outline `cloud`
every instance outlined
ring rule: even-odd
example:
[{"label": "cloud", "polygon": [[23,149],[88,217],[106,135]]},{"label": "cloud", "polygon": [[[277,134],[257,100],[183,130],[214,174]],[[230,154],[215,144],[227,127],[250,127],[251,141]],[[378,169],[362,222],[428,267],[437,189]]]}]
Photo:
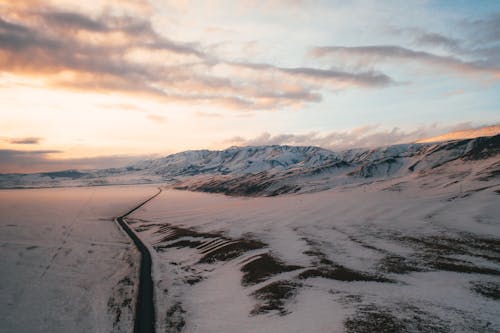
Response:
[{"label": "cloud", "polygon": [[364,63],[373,63],[399,60],[420,62],[420,63],[465,74],[486,74],[500,79],[500,67],[488,64],[483,61],[465,61],[453,56],[443,56],[423,51],[418,51],[399,46],[391,45],[372,45],[370,46],[358,46],[352,47],[336,46],[316,47],[311,50],[311,55],[318,58],[329,56],[335,58],[349,59],[351,61],[356,59]]},{"label": "cloud", "polygon": [[460,39],[448,36],[441,33],[432,31],[428,31],[420,27],[402,27],[390,26],[385,29],[389,34],[394,35],[401,35],[404,39],[404,40],[408,41],[413,45],[417,45],[421,47],[429,47],[432,49],[438,48],[452,51],[456,51],[461,49],[463,45],[464,41]]},{"label": "cloud", "polygon": [[332,87],[339,86],[342,84],[349,84],[353,86],[385,86],[394,83],[391,78],[384,74],[372,71],[360,72],[351,72],[339,70],[302,67],[289,68],[276,66],[268,64],[256,63],[230,62],[228,65],[246,69],[254,70],[260,72],[271,72],[274,74],[281,74],[284,76],[288,76],[288,79],[299,78],[307,80],[311,83],[332,84]]},{"label": "cloud", "polygon": [[116,14],[124,16],[141,15],[151,15],[153,12],[153,7],[149,0],[120,0],[119,5],[118,6],[116,0],[93,0],[92,2],[80,1],[81,2],[64,0],[19,0],[15,1],[9,0],[0,0],[0,6],[4,10],[2,14],[9,15],[13,10],[15,14],[26,13],[47,8],[57,8],[63,11],[66,10],[76,10],[81,11],[89,15],[96,15],[104,11],[111,11]]},{"label": "cloud", "polygon": [[438,33],[420,31],[416,36],[416,40],[418,44],[428,46],[435,46],[447,48],[452,50],[456,50],[460,48],[461,44],[460,40],[448,37]]},{"label": "cloud", "polygon": [[316,69],[312,68],[280,68],[283,72],[299,75],[317,80],[331,80],[343,82],[348,82],[354,85],[365,86],[383,86],[392,83],[392,79],[386,75],[381,73],[371,72],[350,73],[345,71]]},{"label": "cloud", "polygon": [[47,155],[61,153],[57,150],[38,150],[26,151],[6,149],[0,149],[0,173],[22,173],[31,168],[35,165],[42,165],[46,164],[48,160]]},{"label": "cloud", "polygon": [[422,126],[414,130],[406,131],[395,127],[391,129],[382,129],[377,125],[369,125],[356,128],[349,131],[329,132],[313,132],[302,134],[279,134],[273,135],[267,132],[265,132],[253,138],[248,139],[238,136],[228,139],[223,143],[227,145],[250,146],[273,145],[288,145],[311,146],[317,146],[337,151],[354,148],[371,148],[403,143],[410,143],[415,142],[420,139],[460,130],[468,130],[474,127],[469,123],[461,123],[450,126],[442,126],[435,124],[428,126]]},{"label": "cloud", "polygon": [[454,33],[462,37],[458,38],[433,31],[428,31],[419,27],[388,27],[387,32],[397,35],[402,35],[408,46],[389,44],[346,46],[335,45],[314,47],[309,51],[309,55],[316,59],[324,59],[347,67],[364,68],[372,68],[378,64],[387,64],[403,67],[410,63],[414,63],[440,70],[471,76],[496,80],[500,79],[500,47],[498,43],[500,39],[500,13],[493,13],[479,20],[471,20],[467,19],[455,22]]},{"label": "cloud", "polygon": [[469,37],[473,40],[478,44],[491,43],[495,43],[500,41],[500,12],[495,12],[482,19],[471,20],[469,19],[461,21],[461,25],[469,32]]},{"label": "cloud", "polygon": [[42,13],[41,16],[49,25],[55,25],[61,28],[75,30],[86,30],[100,32],[105,32],[109,31],[108,26],[102,22],[98,20],[94,20],[81,14],[73,12],[48,12],[46,13]]},{"label": "cloud", "polygon": [[47,85],[59,88],[89,91],[118,92],[131,95],[153,97],[166,102],[184,102],[192,104],[214,104],[234,109],[266,110],[301,106],[305,103],[316,103],[322,101],[322,93],[326,90],[339,90],[357,87],[383,87],[393,83],[392,79],[385,74],[372,71],[352,72],[340,69],[305,67],[284,67],[273,64],[242,62],[236,62],[209,54],[201,44],[178,42],[158,33],[153,29],[150,17],[119,15],[108,9],[90,14],[36,1],[28,8],[15,2],[4,4],[3,8],[7,14],[0,19],[0,71],[21,75],[43,77]]},{"label": "cloud", "polygon": [[96,106],[100,107],[101,108],[108,109],[136,111],[140,111],[142,112],[146,111],[142,108],[136,105],[128,103],[115,103],[113,104],[97,104]]},{"label": "cloud", "polygon": [[81,158],[65,159],[57,158],[58,153],[59,155],[63,151],[55,150],[33,150],[29,151],[6,149],[0,149],[0,173],[29,173],[38,172],[57,171],[71,169],[81,169],[79,170],[119,167],[125,166],[141,160],[153,158],[149,155],[137,156],[118,155],[112,156],[104,156]]},{"label": "cloud", "polygon": [[23,138],[12,138],[4,140],[11,144],[26,145],[32,145],[39,144],[42,140],[41,138],[33,137],[27,137]]},{"label": "cloud", "polygon": [[221,118],[222,116],[221,114],[212,112],[203,112],[199,111],[194,114],[198,117],[211,118]]},{"label": "cloud", "polygon": [[148,114],[147,117],[150,120],[157,123],[165,123],[167,122],[167,118],[163,116],[155,114]]},{"label": "cloud", "polygon": [[[469,75],[488,75],[494,78],[500,77],[498,46],[487,44],[465,53],[459,40],[437,33],[413,29],[414,38],[419,46],[443,47],[463,53],[445,56],[428,51],[420,51],[397,45],[374,45],[351,47],[334,46],[316,47],[311,52],[314,60],[327,59],[329,64],[320,66],[282,66],[278,63],[259,63],[248,61],[236,61],[215,55],[211,47],[197,42],[181,42],[155,30],[152,23],[152,9],[146,0],[127,0],[119,5],[108,0],[98,0],[94,10],[90,5],[69,6],[63,1],[56,0],[48,1],[0,1],[3,14],[0,18],[0,72],[37,77],[47,86],[55,88],[108,93],[113,92],[140,97],[154,98],[167,103],[188,103],[192,105],[214,105],[236,110],[271,110],[302,107],[305,103],[320,103],[325,92],[357,88],[380,88],[394,85],[395,81],[389,74],[374,70],[372,64],[382,62],[403,64],[410,61]],[[482,31],[490,40],[494,40],[497,22],[493,19],[464,22],[473,30]],[[346,65],[353,62],[360,66],[355,67]],[[289,4],[287,0],[275,3]]]}]

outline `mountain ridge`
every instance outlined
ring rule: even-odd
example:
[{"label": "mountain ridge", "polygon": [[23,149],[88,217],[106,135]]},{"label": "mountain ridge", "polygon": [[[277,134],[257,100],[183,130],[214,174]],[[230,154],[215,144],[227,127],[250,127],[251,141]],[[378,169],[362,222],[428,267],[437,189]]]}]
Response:
[{"label": "mountain ridge", "polygon": [[8,174],[0,175],[0,188],[11,188],[134,184],[163,183],[179,189],[213,192],[237,195],[273,195],[326,189],[332,187],[365,182],[369,180],[394,178],[427,173],[458,160],[457,167],[472,166],[476,161],[485,160],[492,161],[486,166],[493,178],[499,174],[500,135],[489,137],[450,141],[439,143],[423,143],[401,144],[371,149],[352,149],[336,152],[316,146],[298,146],[282,145],[231,147],[223,150],[192,150],[169,155],[161,158],[143,161],[122,168],[87,170],[70,170],[31,174]]}]

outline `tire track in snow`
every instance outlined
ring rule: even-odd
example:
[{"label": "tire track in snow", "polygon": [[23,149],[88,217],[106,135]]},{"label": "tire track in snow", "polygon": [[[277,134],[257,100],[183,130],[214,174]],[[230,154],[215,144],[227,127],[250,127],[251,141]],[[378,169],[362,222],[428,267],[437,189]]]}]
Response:
[{"label": "tire track in snow", "polygon": [[[43,278],[50,269],[52,265],[58,256],[62,251],[66,245],[71,234],[72,233],[74,224],[78,221],[82,213],[86,210],[88,206],[91,202],[95,194],[95,190],[93,189],[89,197],[82,205],[77,213],[68,226],[64,225],[61,227],[66,230],[62,234],[62,238],[61,245],[57,248],[39,278]],[[69,250],[71,253],[71,248]],[[68,254],[69,252],[65,253]]]}]

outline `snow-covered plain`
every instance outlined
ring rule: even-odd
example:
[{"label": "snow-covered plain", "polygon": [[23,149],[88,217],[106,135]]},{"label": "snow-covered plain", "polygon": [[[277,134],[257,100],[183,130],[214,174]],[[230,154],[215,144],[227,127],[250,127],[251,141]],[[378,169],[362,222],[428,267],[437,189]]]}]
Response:
[{"label": "snow-covered plain", "polygon": [[[78,186],[129,183],[162,182],[165,191],[126,219],[152,251],[157,332],[450,332],[500,332],[500,140],[498,136],[431,144],[410,144],[372,149],[357,149],[336,153],[316,147],[273,146],[230,148],[226,150],[185,152],[119,169],[95,170],[90,172],[66,171],[32,175],[0,175],[0,187]],[[138,256],[131,243],[112,221],[112,217],[120,215],[157,191],[152,185],[0,191],[1,236],[0,331],[131,331]],[[181,191],[175,188],[233,195]]]},{"label": "snow-covered plain", "polygon": [[157,188],[140,186],[128,187],[109,187],[40,189],[22,190],[0,190],[0,332],[130,332],[133,325],[133,314],[139,255],[130,240],[113,221],[113,217],[124,213],[155,192]]},{"label": "snow-covered plain", "polygon": [[[500,277],[500,183],[495,179],[479,181],[470,168],[481,170],[492,161],[480,161],[466,165],[461,162],[435,169],[430,173],[344,186],[322,192],[261,198],[228,197],[223,195],[167,190],[151,203],[137,211],[129,219],[131,225],[154,247],[154,274],[156,282],[157,326],[159,332],[468,332],[500,332],[500,308],[499,299]],[[459,182],[453,183],[453,177],[461,177]]]}]

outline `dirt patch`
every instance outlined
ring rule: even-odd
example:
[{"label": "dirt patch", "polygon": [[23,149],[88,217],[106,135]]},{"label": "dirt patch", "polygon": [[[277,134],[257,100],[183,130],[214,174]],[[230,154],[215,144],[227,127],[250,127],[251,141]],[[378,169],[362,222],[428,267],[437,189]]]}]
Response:
[{"label": "dirt patch", "polygon": [[185,237],[202,238],[209,238],[220,237],[220,235],[215,233],[205,233],[196,231],[192,229],[185,228],[169,225],[171,224],[163,224],[154,234],[167,234],[158,242],[164,242],[174,240]]},{"label": "dirt patch", "polygon": [[394,184],[384,188],[381,190],[386,191],[400,192],[408,187],[408,182],[401,182]]},{"label": "dirt patch", "polygon": [[395,254],[391,254],[386,256],[378,262],[377,266],[377,270],[386,273],[402,274],[406,274],[411,272],[415,272],[426,271],[421,266],[418,261]]},{"label": "dirt patch", "polygon": [[304,240],[306,243],[310,248],[310,249],[303,252],[303,254],[307,255],[316,259],[316,260],[313,261],[313,264],[318,265],[334,265],[333,261],[330,260],[326,254],[319,249],[319,244],[315,241],[312,240],[305,237],[304,237],[300,239]]},{"label": "dirt patch", "polygon": [[157,251],[162,252],[170,248],[177,248],[177,249],[189,247],[187,248],[195,248],[204,243],[202,241],[184,240],[180,240],[169,244],[161,245],[157,245],[153,248]]},{"label": "dirt patch", "polygon": [[[217,233],[210,233],[200,232],[192,229],[175,226],[165,223],[160,224],[146,224],[140,225],[134,228],[138,232],[149,230],[156,228],[156,230],[152,233],[163,237],[152,246],[157,252],[163,252],[170,248],[197,248],[217,239],[226,239]],[[167,242],[169,244],[163,244]]]},{"label": "dirt patch", "polygon": [[443,259],[438,259],[434,261],[430,261],[429,264],[432,268],[438,270],[455,272],[460,273],[470,273],[491,275],[495,275],[500,276],[500,271],[491,268],[481,267],[476,266],[469,262],[460,260],[456,260],[448,258]]},{"label": "dirt patch", "polygon": [[142,232],[147,231],[157,226],[156,224],[142,224],[138,226],[134,226],[134,230],[137,232]]},{"label": "dirt patch", "polygon": [[351,241],[363,247],[364,248],[371,250],[375,252],[382,253],[386,253],[388,252],[375,246],[359,238],[352,235],[346,235],[350,241]]},{"label": "dirt patch", "polygon": [[181,303],[177,302],[167,310],[166,314],[166,318],[165,325],[166,323],[167,332],[176,333],[181,332],[185,325],[184,315],[186,312],[182,307]]},{"label": "dirt patch", "polygon": [[393,333],[406,332],[404,324],[389,311],[387,310],[380,309],[374,306],[365,306],[357,311],[355,315],[345,320],[344,325],[347,333],[369,333],[378,332]]},{"label": "dirt patch", "polygon": [[321,267],[309,269],[298,275],[299,279],[303,279],[319,277],[329,279],[341,281],[352,282],[356,281],[375,282],[393,282],[393,281],[382,276],[372,274],[358,271],[339,265],[335,265],[332,267]]},{"label": "dirt patch", "polygon": [[500,135],[496,135],[491,137],[483,137],[477,138],[472,141],[472,147],[470,147],[467,153],[463,157],[464,160],[479,160],[488,158],[500,154]]},{"label": "dirt patch", "polygon": [[278,259],[268,254],[265,254],[252,261],[245,264],[241,269],[244,274],[242,278],[242,285],[245,286],[256,284],[261,282],[265,280],[269,277],[281,273],[296,270],[302,268],[301,266],[291,265],[287,265]]},{"label": "dirt patch", "polygon": [[128,217],[127,219],[127,223],[129,224],[146,223],[151,222],[149,221],[144,219]]},{"label": "dirt patch", "polygon": [[203,280],[203,277],[198,275],[194,275],[192,276],[191,276],[184,278],[183,282],[190,285],[194,285],[194,284],[198,283]]},{"label": "dirt patch", "polygon": [[209,181],[204,181],[194,184],[186,185],[182,184],[175,187],[177,189],[185,189],[213,193],[223,193],[227,195],[235,195],[250,196],[262,194],[267,189],[276,182],[267,172],[262,172],[257,174],[249,174],[225,177],[211,177]]},{"label": "dirt patch", "polygon": [[291,281],[282,280],[271,283],[264,287],[259,289],[251,294],[254,296],[260,301],[249,314],[256,315],[267,313],[273,311],[277,311],[282,316],[289,314],[285,307],[286,301],[293,297],[297,294],[297,290],[301,285],[300,283],[296,283]]},{"label": "dirt patch", "polygon": [[266,196],[275,196],[292,193],[296,193],[300,191],[301,189],[301,187],[296,185],[284,185],[278,188],[279,189],[274,190],[269,194]]},{"label": "dirt patch", "polygon": [[500,240],[498,239],[482,237],[466,233],[459,233],[455,237],[441,236],[415,237],[401,237],[400,240],[405,243],[431,256],[465,255],[479,257],[496,262],[500,262]]},{"label": "dirt patch", "polygon": [[231,242],[226,243],[228,244],[217,247],[215,249],[208,252],[199,260],[199,263],[213,263],[219,261],[227,261],[235,258],[246,252],[262,248],[267,245],[257,240],[246,239],[242,239]]},{"label": "dirt patch", "polygon": [[317,258],[320,261],[316,261],[313,263],[317,264],[322,265],[332,265],[333,263],[333,261],[329,260],[324,253],[318,250],[312,249],[313,250],[308,250],[303,252],[303,254],[313,257]]},{"label": "dirt patch", "polygon": [[498,283],[493,282],[477,281],[472,281],[471,284],[471,290],[483,296],[496,300],[500,300],[500,284]]},{"label": "dirt patch", "polygon": [[[304,279],[318,277],[342,281],[360,281],[383,282],[393,282],[393,281],[382,276],[354,270],[335,263],[329,259],[326,254],[319,249],[319,244],[312,240],[305,238],[301,238],[307,243],[310,248],[309,250],[303,252],[303,253],[316,259],[313,263],[316,267],[307,270],[298,275],[299,279]],[[356,243],[360,243],[356,239]]]},{"label": "dirt patch", "polygon": [[[437,270],[461,273],[469,273],[499,276],[500,270],[496,269],[494,265],[500,263],[500,240],[495,238],[478,236],[470,233],[463,232],[459,233],[433,236],[411,236],[391,235],[388,239],[400,242],[406,247],[411,247],[414,251],[411,255],[403,256],[395,254],[387,253],[385,257],[378,262],[376,266],[378,270],[384,273],[406,274],[412,272]],[[479,264],[482,262],[486,263],[483,265]]]},{"label": "dirt patch", "polygon": [[447,325],[439,318],[433,314],[427,313],[414,306],[409,306],[402,304],[396,309],[384,308],[372,304],[359,307],[355,314],[343,322],[347,333],[371,333],[375,332],[394,333],[412,332],[433,333],[446,333],[451,331]]},{"label": "dirt patch", "polygon": [[[338,302],[344,305],[358,304],[362,302],[363,298],[362,295],[348,294],[344,295],[343,295],[338,298]],[[330,293],[334,294],[338,293],[331,290]]]},{"label": "dirt patch", "polygon": [[183,183],[181,182],[174,187],[175,189],[197,191],[212,193],[223,193],[232,196],[274,196],[293,193],[296,193],[301,190],[301,187],[293,183],[283,184],[286,180],[292,179],[297,176],[297,172],[289,172],[281,174],[270,173],[265,170],[256,174],[232,175],[214,175],[208,179],[203,179],[194,183]]},{"label": "dirt patch", "polygon": [[132,301],[133,287],[133,283],[130,277],[123,277],[117,284],[115,288],[113,288],[113,293],[108,300],[107,305],[107,309],[108,313],[112,316],[113,320],[113,331],[118,332],[126,332],[129,328],[122,327],[123,317],[124,315],[129,317],[128,320],[133,321],[132,316],[133,316],[132,311],[133,302]]},{"label": "dirt patch", "polygon": [[133,283],[129,276],[125,277],[118,282],[118,284],[123,285],[129,286],[133,286]]}]

